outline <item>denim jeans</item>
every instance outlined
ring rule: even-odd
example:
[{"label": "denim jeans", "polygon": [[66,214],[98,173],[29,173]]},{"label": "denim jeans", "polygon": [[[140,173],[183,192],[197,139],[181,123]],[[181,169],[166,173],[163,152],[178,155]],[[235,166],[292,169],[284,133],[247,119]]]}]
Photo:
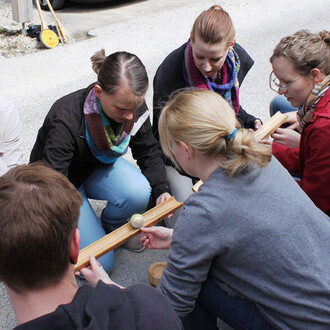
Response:
[{"label": "denim jeans", "polygon": [[[99,166],[93,172],[78,189],[83,198],[83,205],[81,206],[78,227],[81,233],[80,248],[84,248],[102,237],[106,234],[102,225],[102,221],[106,225],[112,226],[116,228],[124,224],[131,215],[135,213],[143,213],[147,206],[151,192],[150,184],[143,174],[133,165],[123,158],[119,158],[114,164]],[[101,213],[101,223],[98,219],[87,198],[109,201]],[[107,273],[111,272],[114,262],[114,253],[111,251],[99,259],[99,261]]]},{"label": "denim jeans", "polygon": [[257,309],[255,304],[245,299],[237,297],[231,297],[215,283],[215,281],[209,276],[203,284],[195,305],[194,310],[187,316],[183,320],[184,329],[189,330],[201,330],[206,329],[210,330],[217,329],[217,317],[218,317],[230,326],[235,329],[271,330],[276,329],[267,322]]},{"label": "denim jeans", "polygon": [[295,111],[297,111],[297,108],[293,107],[290,102],[288,102],[284,95],[276,95],[278,96],[274,97],[270,104],[270,109],[269,107],[270,115],[271,116],[273,116],[276,112],[280,111],[281,113],[285,113]]},{"label": "denim jeans", "polygon": [[[193,193],[192,189],[193,185],[192,179],[186,176],[180,174],[177,169],[171,166],[165,166],[166,171],[171,191],[176,200],[180,202],[185,202],[188,197]],[[165,218],[164,220],[167,227],[169,228],[173,228],[180,213],[181,208],[174,213],[173,217],[169,219]]]}]

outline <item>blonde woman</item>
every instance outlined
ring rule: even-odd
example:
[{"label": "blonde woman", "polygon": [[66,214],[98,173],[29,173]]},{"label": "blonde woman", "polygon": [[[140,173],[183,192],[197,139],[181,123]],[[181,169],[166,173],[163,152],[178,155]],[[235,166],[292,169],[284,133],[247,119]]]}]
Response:
[{"label": "blonde woman", "polygon": [[325,328],[330,324],[330,265],[329,252],[330,222],[328,217],[318,209],[275,158],[271,156],[271,149],[254,141],[252,132],[240,127],[231,108],[225,100],[215,92],[204,90],[188,90],[180,93],[165,107],[160,117],[159,130],[163,150],[177,166],[181,166],[188,174],[204,181],[199,192],[188,198],[173,230],[162,227],[143,228],[140,238],[146,248],[159,249],[171,248],[160,286],[163,293],[167,295],[174,309],[182,319],[186,329],[216,329],[217,316],[236,329],[258,329],[289,328],[302,329]]}]

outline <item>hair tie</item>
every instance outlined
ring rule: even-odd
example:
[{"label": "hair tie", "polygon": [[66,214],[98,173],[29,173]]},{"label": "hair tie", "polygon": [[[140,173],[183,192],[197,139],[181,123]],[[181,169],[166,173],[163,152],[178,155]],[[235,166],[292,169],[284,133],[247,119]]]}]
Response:
[{"label": "hair tie", "polygon": [[228,142],[231,138],[235,137],[234,136],[238,131],[238,130],[236,127],[232,132],[232,133],[227,136],[227,140]]}]

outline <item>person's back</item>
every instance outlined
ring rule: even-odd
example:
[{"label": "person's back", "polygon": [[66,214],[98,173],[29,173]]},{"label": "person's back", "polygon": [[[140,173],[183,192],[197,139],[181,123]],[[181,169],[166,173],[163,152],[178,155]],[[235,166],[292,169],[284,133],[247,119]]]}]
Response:
[{"label": "person's back", "polygon": [[183,320],[184,327],[188,329],[199,329],[200,319],[207,323],[207,329],[214,329],[217,315],[234,328],[251,329],[315,329],[326,328],[330,323],[330,263],[329,254],[330,218],[316,207],[306,194],[271,154],[271,148],[256,141],[253,133],[239,126],[227,102],[214,92],[195,89],[180,92],[164,109],[159,122],[161,143],[164,151],[177,166],[181,166],[188,174],[199,178],[204,182],[197,193],[190,196],[184,205],[173,231],[155,229],[143,230],[141,240],[147,248],[170,247],[170,252],[159,288],[168,296],[174,309]]},{"label": "person's back", "polygon": [[155,289],[142,285],[138,285],[123,289],[99,281],[95,288],[89,285],[85,285],[78,289],[74,272],[74,264],[78,261],[80,234],[77,226],[82,198],[80,194],[64,175],[40,163],[33,163],[28,165],[22,165],[10,170],[0,178],[0,281],[4,282],[17,319],[18,329],[169,329],[182,329],[182,324],[172,309],[167,298]]},{"label": "person's back", "polygon": [[[176,224],[168,262],[171,266],[165,272],[160,288],[176,302],[176,310],[184,310],[183,306],[192,305],[197,286],[174,286],[172,273],[194,264],[194,279],[197,283],[203,278],[206,268],[210,267],[209,271],[217,285],[233,296],[239,296],[254,302],[263,315],[279,328],[313,329],[328,325],[330,321],[330,262],[329,256],[330,218],[316,207],[274,157],[268,166],[234,178],[229,178],[221,168],[217,169],[201,187],[198,193],[193,195],[186,201],[185,206]],[[181,274],[180,278],[184,283],[191,275]],[[178,252],[188,250],[189,254],[177,257]],[[176,296],[185,297],[180,303]]]},{"label": "person's back", "polygon": [[121,289],[113,285],[107,285],[100,280],[95,288],[89,285],[84,285],[80,287],[71,303],[65,305],[61,305],[53,312],[14,328],[18,330],[24,330],[45,329],[49,330],[62,329],[96,329],[123,330],[127,329],[154,330],[181,329],[181,323],[172,310],[166,297],[159,293],[154,288],[143,285],[134,285],[125,289]]}]

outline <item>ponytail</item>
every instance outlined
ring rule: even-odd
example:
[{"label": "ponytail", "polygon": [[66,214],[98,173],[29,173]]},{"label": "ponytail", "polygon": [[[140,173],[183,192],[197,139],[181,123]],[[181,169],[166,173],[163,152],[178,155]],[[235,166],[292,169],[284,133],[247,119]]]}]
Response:
[{"label": "ponytail", "polygon": [[[238,176],[247,172],[256,167],[262,167],[267,166],[271,158],[271,149],[267,146],[260,144],[254,140],[254,134],[246,129],[241,129],[239,124],[235,117],[235,113],[226,101],[216,93],[211,91],[198,89],[187,89],[176,93],[174,97],[163,110],[159,122],[159,130],[161,143],[165,154],[179,167],[172,151],[171,143],[178,143],[181,141],[187,144],[192,150],[198,154],[213,158],[219,158],[219,165],[225,169],[226,174],[230,177]],[[234,135],[235,127],[237,130]]]}]

